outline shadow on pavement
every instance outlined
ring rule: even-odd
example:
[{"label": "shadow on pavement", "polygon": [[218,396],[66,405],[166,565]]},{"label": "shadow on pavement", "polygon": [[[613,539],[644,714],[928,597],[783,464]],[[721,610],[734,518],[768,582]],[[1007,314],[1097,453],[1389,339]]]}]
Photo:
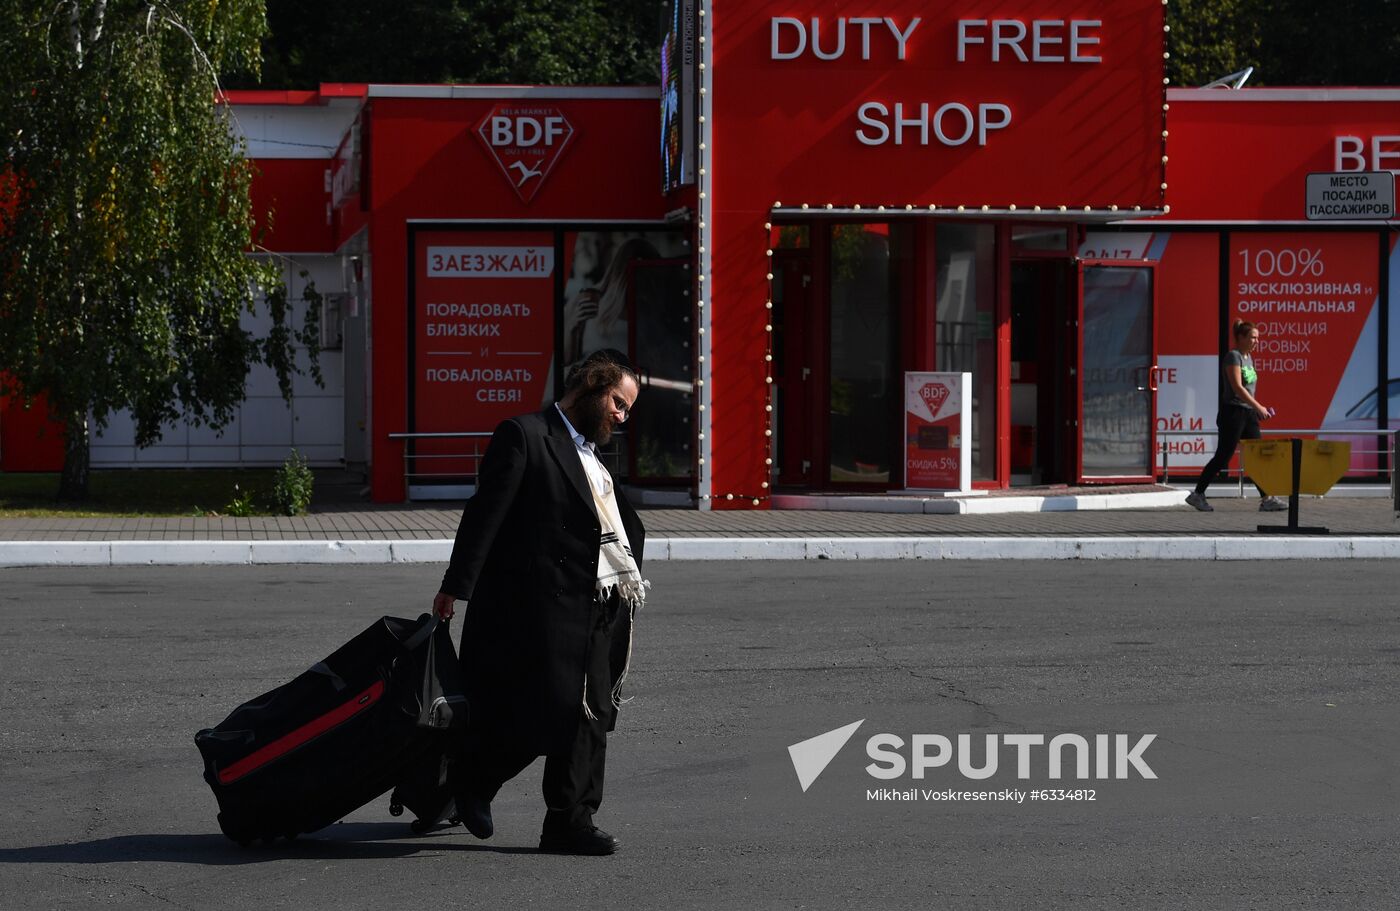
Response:
[{"label": "shadow on pavement", "polygon": [[424,835],[413,834],[405,823],[342,823],[292,841],[279,840],[272,844],[257,843],[244,849],[220,834],[137,834],[59,844],[0,849],[0,864],[58,863],[63,864],[96,864],[118,862],[155,862],[211,865],[244,865],[292,859],[389,859],[410,856],[426,850],[488,851],[505,854],[538,854],[534,847],[514,846],[495,847],[477,842],[462,830],[446,829]]}]

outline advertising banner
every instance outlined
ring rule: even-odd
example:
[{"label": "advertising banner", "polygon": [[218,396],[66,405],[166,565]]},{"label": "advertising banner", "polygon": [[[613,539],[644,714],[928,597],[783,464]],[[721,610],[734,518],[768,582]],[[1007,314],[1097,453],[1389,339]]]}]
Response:
[{"label": "advertising banner", "polygon": [[[432,231],[415,235],[413,299],[410,310],[412,432],[490,432],[501,420],[539,408],[551,393],[550,370],[553,358],[555,282],[554,241],[551,232]],[[474,475],[477,468],[471,454],[484,447],[484,441],[457,440],[417,441],[415,473]],[[465,455],[462,459],[428,457]]]},{"label": "advertising banner", "polygon": [[907,489],[971,490],[971,462],[967,450],[971,442],[971,409],[963,404],[970,403],[971,373],[925,372],[905,372],[906,447],[905,464],[905,480]]},{"label": "advertising banner", "polygon": [[[1231,235],[1229,275],[1229,324],[1240,318],[1256,323],[1261,336],[1253,358],[1259,379],[1255,397],[1278,413],[1266,426],[1302,430],[1321,428],[1337,431],[1377,429],[1375,417],[1360,416],[1356,409],[1376,388],[1379,330],[1376,306],[1379,283],[1377,242],[1373,234],[1301,233],[1243,233]],[[1376,470],[1375,436],[1352,439],[1352,471]]]},{"label": "advertising banner", "polygon": [[697,112],[695,74],[695,59],[697,20],[695,0],[670,0],[667,29],[661,45],[661,134],[662,191],[668,193],[695,182],[695,168]]},{"label": "advertising banner", "polygon": [[[1400,428],[1400,315],[1392,303],[1388,321],[1388,361],[1384,389],[1377,389],[1377,394],[1371,397],[1369,404],[1362,404],[1360,411],[1374,410],[1378,420],[1383,413],[1386,417],[1388,429],[1393,431]],[[1392,231],[1388,237],[1388,285],[1391,290],[1391,301],[1395,299],[1396,289],[1400,289],[1400,233]],[[1400,465],[1391,464],[1391,471],[1396,470]]]}]

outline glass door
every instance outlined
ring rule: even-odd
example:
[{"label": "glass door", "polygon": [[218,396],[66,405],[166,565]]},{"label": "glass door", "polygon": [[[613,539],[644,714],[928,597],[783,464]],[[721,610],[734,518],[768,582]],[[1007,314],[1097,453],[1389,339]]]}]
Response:
[{"label": "glass door", "polygon": [[1155,359],[1155,271],[1152,262],[1082,261],[1079,268],[1078,365],[1078,478],[1081,483],[1150,482],[1154,476],[1157,374]]},{"label": "glass door", "polygon": [[892,483],[895,453],[901,452],[903,388],[899,357],[900,276],[907,253],[908,226],[889,223],[855,223],[830,225],[827,288],[826,435],[827,481],[836,488],[885,489]]},{"label": "glass door", "polygon": [[629,264],[628,302],[630,356],[643,382],[642,405],[624,427],[628,442],[629,477],[632,481],[689,483],[692,475],[691,430],[690,425],[694,387],[692,375],[690,281],[688,260],[680,259],[635,260]]},{"label": "glass door", "polygon": [[810,487],[815,484],[817,460],[813,419],[813,401],[822,379],[820,373],[821,359],[813,353],[815,341],[813,310],[814,272],[809,248],[789,249],[780,248],[773,252],[773,304],[772,315],[774,367],[774,387],[772,395],[776,430],[773,440],[773,482],[784,487]]}]

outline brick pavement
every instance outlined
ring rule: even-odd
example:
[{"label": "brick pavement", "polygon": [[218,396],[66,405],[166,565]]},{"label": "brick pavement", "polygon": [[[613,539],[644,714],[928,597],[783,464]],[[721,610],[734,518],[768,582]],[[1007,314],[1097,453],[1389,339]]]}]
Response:
[{"label": "brick pavement", "polygon": [[[1100,511],[943,515],[801,510],[703,512],[683,509],[645,509],[642,513],[650,538],[750,537],[1019,537],[1098,536],[1129,537],[1230,536],[1255,533],[1258,524],[1286,526],[1287,513],[1258,513],[1256,499],[1215,498],[1216,512],[1202,514],[1184,506]],[[193,517],[151,518],[41,518],[0,520],[0,541],[247,540],[399,540],[452,538],[458,523],[460,504],[353,508],[343,506],[301,517],[215,518]],[[1302,500],[1299,524],[1328,527],[1334,535],[1400,536],[1400,523],[1389,498],[1334,498]]]}]

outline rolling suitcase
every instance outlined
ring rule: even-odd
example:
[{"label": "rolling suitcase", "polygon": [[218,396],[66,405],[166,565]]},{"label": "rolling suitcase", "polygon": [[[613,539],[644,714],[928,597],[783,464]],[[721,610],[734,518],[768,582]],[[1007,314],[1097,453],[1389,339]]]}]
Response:
[{"label": "rolling suitcase", "polygon": [[385,616],[294,680],[237,708],[217,727],[200,731],[194,738],[204,760],[204,776],[218,800],[220,828],[229,838],[241,844],[317,831],[388,791],[408,770],[432,753],[439,753],[466,721],[466,704],[447,626],[426,613],[415,621]]}]

